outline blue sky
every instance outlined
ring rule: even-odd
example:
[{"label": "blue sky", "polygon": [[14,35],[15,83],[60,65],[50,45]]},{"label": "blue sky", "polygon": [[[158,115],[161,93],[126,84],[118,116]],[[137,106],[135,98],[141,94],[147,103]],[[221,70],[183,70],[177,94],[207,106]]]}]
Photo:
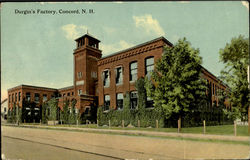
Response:
[{"label": "blue sky", "polygon": [[[203,66],[218,77],[224,66],[219,60],[219,49],[224,47],[232,38],[241,35],[248,37],[249,33],[249,10],[247,1],[222,1],[210,2],[193,1],[189,2],[112,2],[60,3],[50,2],[46,3],[42,2],[30,3],[3,3],[1,7],[1,57],[2,77],[1,81],[2,89],[2,99],[7,98],[7,89],[21,84],[25,84],[58,88],[73,85],[73,50],[76,46],[74,39],[86,33],[87,31],[101,41],[100,47],[104,56],[153,39],[158,37],[163,36],[174,44],[180,38],[186,37],[193,47],[200,49],[200,55],[203,59]],[[58,14],[15,14],[16,9],[20,11],[26,10],[37,11],[37,9],[44,10],[55,10]],[[93,9],[95,14],[59,14],[59,9],[66,10],[72,10]]]}]

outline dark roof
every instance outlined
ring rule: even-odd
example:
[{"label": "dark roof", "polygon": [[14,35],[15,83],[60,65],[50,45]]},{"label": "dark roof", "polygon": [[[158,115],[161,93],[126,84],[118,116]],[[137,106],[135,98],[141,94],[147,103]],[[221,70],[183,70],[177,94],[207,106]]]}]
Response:
[{"label": "dark roof", "polygon": [[216,80],[220,81],[223,85],[229,88],[229,86],[218,77],[213,74],[204,67],[201,65],[201,68],[207,72],[211,75],[216,78]]},{"label": "dark roof", "polygon": [[19,87],[29,87],[36,88],[45,89],[54,90],[58,90],[54,88],[43,87],[37,86],[27,85],[21,84],[21,85],[8,89],[8,91]]},{"label": "dark roof", "polygon": [[64,90],[73,88],[75,86],[67,86],[69,87],[64,87],[57,90]]},{"label": "dark roof", "polygon": [[88,33],[74,40],[77,41],[82,38],[87,37],[98,42],[100,42],[100,40],[99,40],[93,36]]},{"label": "dark roof", "polygon": [[2,104],[7,101],[7,98],[6,98],[0,103]]},{"label": "dark roof", "polygon": [[166,38],[162,36],[160,37],[159,37],[155,39],[142,43],[130,48],[119,51],[112,54],[110,54],[101,58],[102,59],[103,59],[116,55],[127,51],[132,50],[139,47],[149,44],[155,42],[159,40],[162,40],[166,43],[171,46],[173,46],[173,44],[166,39]]}]

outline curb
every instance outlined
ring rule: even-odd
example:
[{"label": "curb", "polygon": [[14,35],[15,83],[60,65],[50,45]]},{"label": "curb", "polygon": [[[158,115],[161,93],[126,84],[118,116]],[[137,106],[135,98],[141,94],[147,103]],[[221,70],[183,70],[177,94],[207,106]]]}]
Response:
[{"label": "curb", "polygon": [[250,145],[250,137],[246,136],[239,136],[221,135],[201,134],[181,133],[168,132],[152,131],[148,131],[130,130],[126,130],[106,129],[89,128],[73,127],[62,127],[58,126],[30,125],[26,125],[8,124],[2,124],[2,126],[22,127],[27,128],[34,128],[62,130],[75,131],[82,131],[98,133],[106,133],[126,135],[146,136],[161,137],[181,138],[187,139],[198,140],[217,140],[224,141],[243,142],[249,142]]}]

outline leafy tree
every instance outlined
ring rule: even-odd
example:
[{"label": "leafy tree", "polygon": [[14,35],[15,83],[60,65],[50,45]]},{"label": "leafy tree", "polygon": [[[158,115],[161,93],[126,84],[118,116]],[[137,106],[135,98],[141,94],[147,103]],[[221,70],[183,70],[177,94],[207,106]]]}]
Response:
[{"label": "leafy tree", "polygon": [[75,104],[76,106],[76,101],[74,98],[71,102],[71,106],[70,111],[71,109],[69,116],[69,123],[72,124],[76,124],[76,122],[77,118]]},{"label": "leafy tree", "polygon": [[237,118],[241,118],[246,119],[247,111],[248,108],[250,104],[249,99],[250,99],[249,95],[249,91],[247,77],[247,68],[249,65],[249,39],[244,37],[240,35],[240,36],[236,38],[232,38],[231,43],[227,43],[224,49],[220,49],[220,61],[222,61],[225,65],[225,67],[221,73],[222,75],[223,80],[229,85],[230,89],[231,90],[227,93],[231,104],[233,113],[234,113],[233,117],[236,119]]},{"label": "leafy tree", "polygon": [[48,117],[46,113],[46,111],[48,107],[48,106],[47,102],[44,102],[42,106],[42,112],[41,117],[42,123],[47,123]]},{"label": "leafy tree", "polygon": [[69,123],[69,101],[67,100],[64,102],[62,115],[62,119],[66,125],[67,124]]},{"label": "leafy tree", "polygon": [[48,116],[48,120],[54,120],[52,121],[57,120],[58,111],[57,107],[58,109],[58,104],[56,99],[54,98],[53,98],[49,100],[48,103],[48,108],[47,109],[51,110],[48,112],[50,112]]},{"label": "leafy tree", "polygon": [[124,120],[124,124],[125,126],[129,125],[130,121],[130,116],[131,118],[130,111],[130,97],[129,92],[126,92],[124,99],[123,106],[124,106],[122,112],[121,119]]},{"label": "leafy tree", "polygon": [[198,107],[198,104],[205,99],[205,91],[206,87],[205,82],[201,77],[201,66],[202,60],[199,54],[199,50],[192,48],[190,43],[184,39],[178,41],[174,47],[164,47],[164,53],[161,59],[157,62],[155,71],[152,74],[152,78],[155,84],[155,90],[152,86],[147,84],[147,91],[153,92],[149,95],[154,101],[154,106],[160,108],[164,111],[166,117],[168,120],[171,116],[176,115],[180,118],[186,114],[191,112]]}]

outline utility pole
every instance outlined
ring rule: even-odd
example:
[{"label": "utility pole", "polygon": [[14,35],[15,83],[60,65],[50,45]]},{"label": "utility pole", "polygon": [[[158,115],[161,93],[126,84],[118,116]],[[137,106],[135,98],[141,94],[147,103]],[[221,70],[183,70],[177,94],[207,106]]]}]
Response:
[{"label": "utility pole", "polygon": [[[250,136],[250,105],[248,108],[248,133]],[[248,65],[247,73],[248,77],[247,76],[248,80],[248,87],[250,90],[250,66]],[[250,61],[250,60],[249,59],[249,61]]]}]

